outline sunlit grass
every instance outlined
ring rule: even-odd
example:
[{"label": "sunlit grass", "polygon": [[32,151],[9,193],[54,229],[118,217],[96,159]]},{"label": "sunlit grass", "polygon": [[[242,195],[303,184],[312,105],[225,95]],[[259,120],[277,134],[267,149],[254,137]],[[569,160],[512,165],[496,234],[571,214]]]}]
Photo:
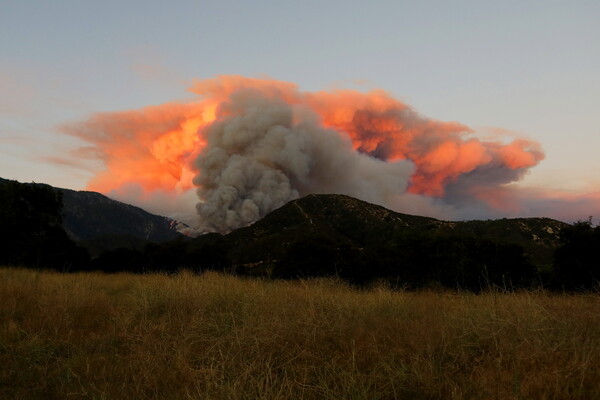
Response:
[{"label": "sunlit grass", "polygon": [[7,268],[0,270],[0,399],[141,399],[497,399],[600,399],[600,295],[556,295],[540,292],[466,294],[453,292],[397,292],[382,288],[360,291],[333,280],[277,282],[244,279],[212,273],[196,276],[186,272],[175,275],[110,275],[87,273],[66,275]]}]

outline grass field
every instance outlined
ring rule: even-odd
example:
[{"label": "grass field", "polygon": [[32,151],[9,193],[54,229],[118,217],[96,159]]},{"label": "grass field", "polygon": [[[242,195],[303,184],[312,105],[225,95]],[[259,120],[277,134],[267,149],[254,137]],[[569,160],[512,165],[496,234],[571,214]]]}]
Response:
[{"label": "grass field", "polygon": [[369,399],[600,399],[600,295],[556,295],[540,292],[466,294],[451,292],[396,292],[381,288],[359,291],[332,280],[277,282],[243,279],[211,273],[195,276],[186,272],[173,276],[83,273],[70,275],[6,268],[0,269],[0,398],[9,399]]}]

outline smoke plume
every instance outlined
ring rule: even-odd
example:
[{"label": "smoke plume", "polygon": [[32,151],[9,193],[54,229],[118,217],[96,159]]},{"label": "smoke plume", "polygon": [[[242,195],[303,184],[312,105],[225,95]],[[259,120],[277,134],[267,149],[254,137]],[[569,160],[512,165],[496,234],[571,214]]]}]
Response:
[{"label": "smoke plume", "polygon": [[201,201],[197,208],[204,229],[225,232],[247,225],[291,200],[310,193],[343,193],[374,202],[386,204],[392,197],[405,191],[412,167],[408,162],[388,163],[355,151],[349,138],[320,125],[317,117],[311,110],[299,105],[292,106],[278,98],[268,98],[249,89],[234,94],[221,110],[225,115],[206,130],[207,144],[197,158],[195,165],[199,173],[194,180]]},{"label": "smoke plume", "polygon": [[[512,206],[501,197],[490,195],[517,181],[544,158],[540,145],[532,141],[518,138],[506,143],[478,138],[470,128],[459,123],[437,121],[425,117],[383,91],[365,93],[349,90],[326,92],[302,92],[294,84],[266,79],[254,79],[237,76],[223,76],[213,79],[196,82],[190,90],[199,97],[190,104],[170,103],[134,111],[95,114],[88,121],[64,126],[65,131],[86,141],[90,145],[80,150],[81,156],[100,160],[105,167],[89,182],[88,189],[112,194],[124,200],[147,204],[182,204],[165,198],[189,198],[190,189],[197,189],[196,217],[186,219],[200,232],[212,231],[225,232],[251,223],[290,200],[311,193],[341,193],[386,206],[402,212],[425,214],[448,219],[469,217],[471,210],[494,212]],[[187,210],[176,209],[180,216]]]}]

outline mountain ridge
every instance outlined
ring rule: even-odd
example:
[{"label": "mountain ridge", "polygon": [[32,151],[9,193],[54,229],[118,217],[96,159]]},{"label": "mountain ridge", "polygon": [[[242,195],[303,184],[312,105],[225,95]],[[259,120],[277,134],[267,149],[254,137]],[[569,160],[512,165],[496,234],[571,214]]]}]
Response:
[{"label": "mountain ridge", "polygon": [[166,217],[152,214],[139,207],[118,201],[96,192],[88,191],[79,191],[56,187],[43,183],[22,183],[17,181],[0,178],[0,183],[11,182],[20,185],[29,185],[33,187],[46,188],[60,194],[60,200],[62,204],[60,211],[62,227],[70,238],[79,244],[87,248],[94,257],[104,251],[115,249],[119,247],[129,247],[141,249],[147,244],[153,242],[160,243],[175,239],[182,236],[176,229],[177,221]]},{"label": "mountain ridge", "polygon": [[238,269],[251,266],[250,270],[259,266],[287,259],[286,254],[303,238],[326,243],[338,248],[348,247],[360,251],[365,248],[382,248],[395,246],[404,237],[433,237],[470,238],[523,247],[527,260],[541,270],[550,269],[554,249],[559,245],[558,232],[568,224],[547,218],[524,218],[464,221],[444,221],[433,218],[399,213],[377,205],[343,195],[320,194],[307,196],[292,201],[272,212],[253,224],[229,233],[223,236]]},{"label": "mountain ridge", "polygon": [[[171,240],[179,236],[176,230],[177,221],[170,218],[150,213],[139,207],[112,199],[102,194],[91,191],[78,191],[61,188],[54,188],[62,192],[63,208],[63,224],[68,233],[78,240],[85,240],[108,234],[135,236],[149,241],[160,242]],[[96,214],[104,212],[117,214],[107,220],[105,215],[101,218]],[[86,223],[89,218],[95,218],[94,224]]]}]

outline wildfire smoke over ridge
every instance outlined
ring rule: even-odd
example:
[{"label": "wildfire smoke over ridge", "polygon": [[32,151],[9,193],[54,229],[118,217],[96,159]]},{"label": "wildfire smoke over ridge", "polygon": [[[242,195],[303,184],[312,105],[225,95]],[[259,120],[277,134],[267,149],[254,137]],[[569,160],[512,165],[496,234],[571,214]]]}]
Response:
[{"label": "wildfire smoke over ridge", "polygon": [[351,90],[304,92],[292,83],[235,76],[222,76],[196,82],[190,90],[199,97],[189,104],[169,103],[133,111],[96,114],[86,121],[65,126],[65,131],[86,141],[90,145],[79,150],[81,156],[100,159],[106,167],[89,182],[88,189],[123,197],[134,196],[140,202],[158,198],[169,203],[196,188],[198,197],[197,216],[193,224],[197,233],[209,231],[225,232],[249,224],[290,200],[311,193],[342,193],[387,206],[399,211],[426,214],[448,218],[468,216],[467,209],[503,209],[505,202],[493,193],[506,193],[506,185],[521,179],[528,170],[545,158],[538,143],[523,139],[514,139],[508,143],[478,139],[470,128],[456,122],[444,122],[426,118],[383,91],[360,92]]}]

